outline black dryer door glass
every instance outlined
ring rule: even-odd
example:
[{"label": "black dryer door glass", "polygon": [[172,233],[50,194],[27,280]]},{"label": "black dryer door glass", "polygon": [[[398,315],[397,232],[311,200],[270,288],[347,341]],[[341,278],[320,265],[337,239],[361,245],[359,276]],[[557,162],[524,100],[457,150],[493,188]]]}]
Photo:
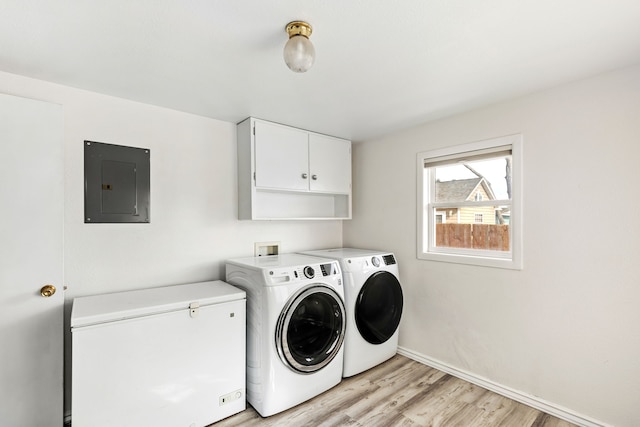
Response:
[{"label": "black dryer door glass", "polygon": [[380,344],[386,342],[397,330],[401,317],[403,305],[403,296],[400,284],[394,275],[385,271],[379,271],[370,276],[362,287],[356,301],[355,310],[356,325],[362,337],[371,344]]}]

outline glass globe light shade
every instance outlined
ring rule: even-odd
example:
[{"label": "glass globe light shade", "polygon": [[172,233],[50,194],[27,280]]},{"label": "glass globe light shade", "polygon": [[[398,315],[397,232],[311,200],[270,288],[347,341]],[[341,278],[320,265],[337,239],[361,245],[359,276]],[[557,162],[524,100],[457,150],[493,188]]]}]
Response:
[{"label": "glass globe light shade", "polygon": [[315,58],[315,48],[309,39],[302,35],[295,35],[290,38],[285,45],[283,54],[286,65],[294,72],[302,73],[308,71],[313,65]]}]

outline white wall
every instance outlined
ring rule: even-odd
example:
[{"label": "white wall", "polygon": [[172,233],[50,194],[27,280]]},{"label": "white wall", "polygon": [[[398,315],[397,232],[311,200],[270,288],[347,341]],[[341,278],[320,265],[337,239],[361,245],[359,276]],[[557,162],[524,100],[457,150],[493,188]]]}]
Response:
[{"label": "white wall", "polygon": [[[253,255],[253,243],[261,241],[281,241],[280,253],[340,246],[342,242],[342,221],[273,221],[257,222],[237,220],[236,129],[234,124],[97,94],[0,72],[0,92],[62,104],[64,108],[65,156],[65,261],[67,353],[69,349],[68,319],[72,299],[77,296],[224,278],[224,260],[228,258]],[[147,148],[151,149],[151,224],[84,224],[83,149],[84,140]]]},{"label": "white wall", "polygon": [[[640,198],[640,65],[424,125],[381,138],[354,145],[354,220],[345,222],[343,239],[346,246],[374,248],[396,252],[406,298],[399,345],[424,357],[546,401],[580,415],[617,426],[640,426],[640,267]],[[524,139],[524,270],[516,271],[416,260],[416,152],[520,132]]]},{"label": "white wall", "polygon": [[[65,277],[67,301],[81,295],[223,278],[223,259],[251,255],[254,241],[281,240],[283,252],[335,246],[344,245],[393,250],[398,257],[406,298],[399,345],[425,356],[616,426],[639,425],[640,367],[640,309],[640,270],[636,267],[640,246],[640,224],[637,220],[640,146],[640,67],[634,67],[425,125],[354,146],[354,217],[352,221],[253,222],[237,220],[235,125],[0,72],[0,92],[60,103],[65,109]],[[519,132],[524,134],[524,271],[513,271],[416,260],[416,183],[415,158],[416,152]],[[83,224],[83,140],[151,148],[151,225]]]}]

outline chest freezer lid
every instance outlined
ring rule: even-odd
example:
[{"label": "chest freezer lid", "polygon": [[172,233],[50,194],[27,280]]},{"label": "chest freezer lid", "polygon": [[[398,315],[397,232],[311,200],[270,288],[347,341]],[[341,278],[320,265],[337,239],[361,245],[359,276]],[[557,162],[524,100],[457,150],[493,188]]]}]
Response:
[{"label": "chest freezer lid", "polygon": [[222,281],[204,282],[138,290],[74,298],[70,322],[72,328],[139,317],[184,309],[188,310],[191,303],[198,303],[200,307],[247,298],[244,291]]}]

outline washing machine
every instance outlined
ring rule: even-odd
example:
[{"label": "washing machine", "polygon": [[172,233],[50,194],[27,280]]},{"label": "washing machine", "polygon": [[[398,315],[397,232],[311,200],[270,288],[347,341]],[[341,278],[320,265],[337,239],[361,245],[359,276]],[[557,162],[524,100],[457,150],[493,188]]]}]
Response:
[{"label": "washing machine", "polygon": [[349,377],[369,369],[387,360],[396,354],[398,345],[398,330],[403,308],[403,294],[399,279],[398,265],[394,253],[352,248],[340,248],[305,252],[304,254],[338,260],[343,273],[345,301],[347,313],[347,320],[344,347],[345,347],[343,377]]},{"label": "washing machine", "polygon": [[345,336],[346,322],[342,276],[339,264],[336,260],[298,254],[283,254],[271,256],[242,258],[226,260],[226,282],[245,290],[247,297],[247,377],[246,394],[247,400],[261,416],[266,417],[293,407],[337,385],[342,380],[343,354],[343,341]]}]

